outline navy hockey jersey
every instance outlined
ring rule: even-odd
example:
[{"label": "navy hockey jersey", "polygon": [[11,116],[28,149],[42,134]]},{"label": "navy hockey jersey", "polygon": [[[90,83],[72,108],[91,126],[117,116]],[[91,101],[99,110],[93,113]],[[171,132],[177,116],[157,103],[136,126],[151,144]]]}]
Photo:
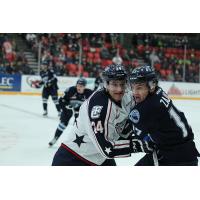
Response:
[{"label": "navy hockey jersey", "polygon": [[60,105],[64,108],[66,105],[70,105],[74,108],[79,108],[82,103],[91,95],[93,91],[89,89],[85,88],[84,93],[81,93],[83,94],[77,92],[76,86],[73,86],[69,88],[64,92],[63,98],[62,96],[59,100]]},{"label": "navy hockey jersey", "polygon": [[195,160],[198,154],[194,142],[193,143],[194,135],[192,129],[188,123],[184,113],[177,109],[174,105],[172,101],[168,96],[162,89],[158,87],[155,93],[151,94],[142,102],[136,105],[131,112],[129,116],[130,119],[134,125],[134,131],[135,135],[141,139],[145,140],[145,136],[149,135],[152,140],[156,145],[158,149],[159,157],[164,160],[168,162],[190,161]]},{"label": "navy hockey jersey", "polygon": [[40,74],[42,80],[41,83],[42,84],[44,85],[44,88],[52,88],[57,90],[58,89],[57,80],[56,76],[53,70],[48,69],[45,71],[41,71]]}]

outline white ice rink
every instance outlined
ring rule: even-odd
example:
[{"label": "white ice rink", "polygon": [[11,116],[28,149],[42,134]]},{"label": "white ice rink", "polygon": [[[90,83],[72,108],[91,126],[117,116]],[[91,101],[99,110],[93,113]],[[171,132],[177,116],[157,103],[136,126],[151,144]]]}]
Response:
[{"label": "white ice rink", "polygon": [[[53,137],[59,121],[55,107],[51,99],[49,101],[49,115],[46,119],[42,115],[42,102],[40,96],[4,95],[0,95],[0,166],[47,166],[51,165],[53,157],[60,144],[65,138],[69,130],[70,132],[70,124],[53,148],[48,148],[48,143]],[[174,102],[177,107],[184,112],[195,134],[195,140],[198,150],[200,150],[200,101],[176,100]],[[117,165],[134,165],[138,159],[142,157],[143,154],[135,154],[130,158],[117,159]],[[72,125],[73,120],[69,121]]]}]

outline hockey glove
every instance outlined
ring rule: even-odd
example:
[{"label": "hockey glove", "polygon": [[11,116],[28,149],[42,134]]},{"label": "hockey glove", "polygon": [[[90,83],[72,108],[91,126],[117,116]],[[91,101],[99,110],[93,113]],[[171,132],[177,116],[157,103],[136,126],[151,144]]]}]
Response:
[{"label": "hockey glove", "polygon": [[[133,131],[133,126],[131,121],[129,120],[127,120],[122,131],[119,131],[118,131],[120,136],[124,138],[127,138],[132,135]],[[118,124],[116,124],[116,129],[118,129],[120,130],[120,126],[119,124],[119,128],[118,128]]]},{"label": "hockey glove", "polygon": [[133,137],[132,141],[131,145],[132,144],[131,150],[132,148],[132,153],[144,152],[145,153],[151,153],[155,150],[155,146],[154,143],[147,141],[138,139],[134,139]]},{"label": "hockey glove", "polygon": [[74,110],[77,111],[79,111],[81,104],[77,103],[74,105]]}]

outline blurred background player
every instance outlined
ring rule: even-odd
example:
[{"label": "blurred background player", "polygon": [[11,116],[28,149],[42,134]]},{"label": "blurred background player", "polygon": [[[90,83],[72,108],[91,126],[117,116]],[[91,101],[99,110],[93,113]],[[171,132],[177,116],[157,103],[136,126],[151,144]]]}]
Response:
[{"label": "blurred background player", "polygon": [[96,77],[95,81],[94,85],[95,83],[94,90],[95,92],[98,88],[99,89],[103,87],[102,73],[103,72],[99,72],[98,76]]},{"label": "blurred background player", "polygon": [[[135,165],[153,165],[170,166],[198,165],[198,161],[197,157],[199,154],[195,146],[194,139],[194,135],[192,129],[188,123],[184,113],[177,109],[174,105],[172,101],[164,91],[158,85],[158,81],[157,76],[154,70],[151,66],[143,66],[134,69],[130,76],[130,80],[132,88],[134,99],[135,97],[136,104],[129,116],[134,126],[135,137],[143,141],[147,141],[152,144],[155,144],[156,152],[147,154]],[[158,159],[157,161],[156,156]]]},{"label": "blurred background player", "polygon": [[61,113],[60,122],[56,130],[54,138],[49,142],[49,146],[50,146],[54,145],[63,132],[67,126],[70,120],[74,113],[75,121],[78,116],[79,109],[82,103],[91,95],[93,91],[89,89],[86,88],[86,83],[87,85],[86,79],[82,78],[81,78],[77,80],[76,86],[71,87],[66,90],[64,96],[59,99],[59,104],[61,108],[62,112]]},{"label": "blurred background player", "polygon": [[47,106],[47,102],[50,95],[51,96],[54,103],[58,112],[59,117],[60,115],[60,109],[58,99],[58,90],[57,79],[55,74],[53,70],[48,68],[48,62],[43,62],[41,66],[40,77],[41,75],[42,82],[41,80],[40,84],[43,85],[42,95],[43,103],[43,107],[44,111],[43,116],[47,116],[48,112]]}]

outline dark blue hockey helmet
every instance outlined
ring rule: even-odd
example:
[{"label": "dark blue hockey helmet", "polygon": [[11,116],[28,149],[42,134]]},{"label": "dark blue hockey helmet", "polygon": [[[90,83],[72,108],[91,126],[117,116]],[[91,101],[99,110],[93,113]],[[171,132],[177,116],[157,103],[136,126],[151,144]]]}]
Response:
[{"label": "dark blue hockey helmet", "polygon": [[138,67],[133,70],[130,75],[129,79],[131,83],[139,83],[152,81],[154,82],[158,82],[157,76],[155,71],[153,67],[149,66],[140,66],[142,67]]},{"label": "dark blue hockey helmet", "polygon": [[119,64],[111,64],[113,65],[108,65],[102,73],[102,76],[104,80],[108,82],[108,81],[113,80],[126,80],[127,78],[127,73],[123,65]]},{"label": "dark blue hockey helmet", "polygon": [[82,78],[80,78],[78,79],[76,84],[77,84],[81,85],[86,86],[87,82],[86,79]]}]

